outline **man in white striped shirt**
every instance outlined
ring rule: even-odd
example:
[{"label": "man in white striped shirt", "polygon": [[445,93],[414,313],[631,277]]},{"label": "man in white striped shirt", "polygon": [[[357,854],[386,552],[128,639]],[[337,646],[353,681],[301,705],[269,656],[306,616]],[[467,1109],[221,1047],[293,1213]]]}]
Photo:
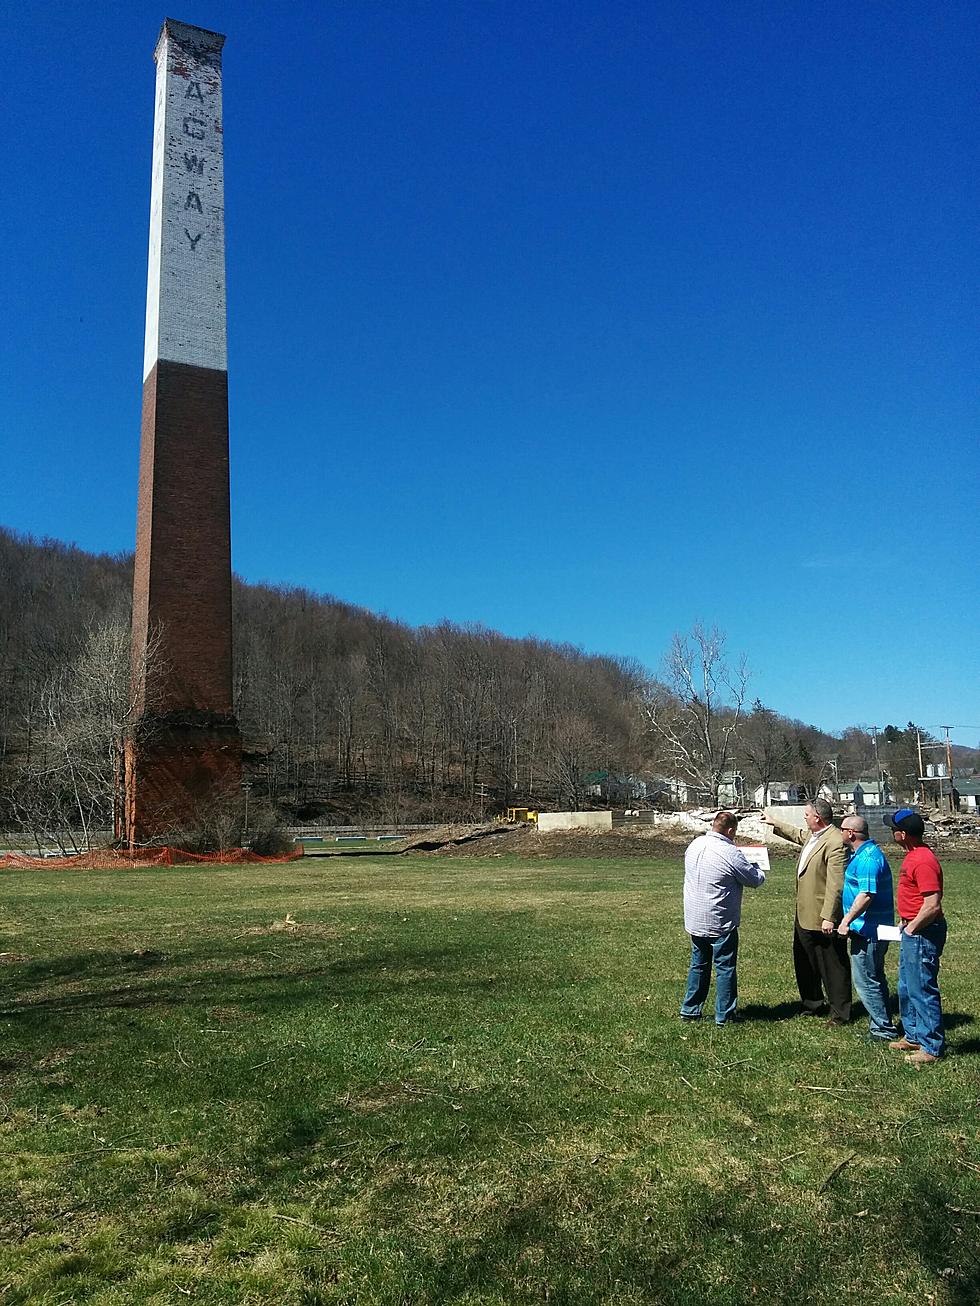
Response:
[{"label": "man in white striped shirt", "polygon": [[730,811],[719,811],[713,821],[711,830],[693,841],[685,853],[684,904],[685,928],[691,937],[692,952],[686,993],[680,1011],[682,1019],[689,1021],[699,1019],[709,991],[713,964],[715,971],[715,1021],[720,1026],[733,1020],[737,1001],[737,951],[743,887],[759,887],[766,876],[733,842],[738,820]]}]

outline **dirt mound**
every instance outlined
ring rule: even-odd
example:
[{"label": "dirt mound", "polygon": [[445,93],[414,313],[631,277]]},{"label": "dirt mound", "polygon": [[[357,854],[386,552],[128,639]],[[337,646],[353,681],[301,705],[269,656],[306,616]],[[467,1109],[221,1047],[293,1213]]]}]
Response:
[{"label": "dirt mound", "polygon": [[[479,841],[484,842],[499,836],[505,837],[517,827],[490,822],[479,824],[448,824],[442,827],[426,830],[416,835],[407,837],[394,851],[398,852],[433,852]],[[475,851],[469,848],[468,855]]]},{"label": "dirt mound", "polygon": [[426,837],[403,851],[422,852],[437,856],[496,856],[505,855],[539,859],[651,858],[666,855],[676,855],[692,838],[690,831],[663,831],[657,827],[622,826],[609,831],[578,829],[542,833],[532,824],[507,826],[498,824],[491,827],[461,827],[472,832],[469,837],[459,837],[460,827],[450,827],[455,837],[439,843],[437,830],[426,832]]}]

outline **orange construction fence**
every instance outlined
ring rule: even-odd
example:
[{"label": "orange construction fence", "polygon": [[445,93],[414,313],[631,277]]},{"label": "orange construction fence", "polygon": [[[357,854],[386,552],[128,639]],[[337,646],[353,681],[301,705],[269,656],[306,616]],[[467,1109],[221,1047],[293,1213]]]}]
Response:
[{"label": "orange construction fence", "polygon": [[298,845],[290,853],[279,856],[263,856],[241,848],[234,848],[208,854],[198,854],[170,846],[137,849],[133,850],[109,848],[89,850],[75,855],[60,857],[42,857],[19,854],[11,854],[0,857],[0,869],[74,869],[93,870],[138,868],[190,864],[273,864],[289,862],[303,857],[303,845]]}]

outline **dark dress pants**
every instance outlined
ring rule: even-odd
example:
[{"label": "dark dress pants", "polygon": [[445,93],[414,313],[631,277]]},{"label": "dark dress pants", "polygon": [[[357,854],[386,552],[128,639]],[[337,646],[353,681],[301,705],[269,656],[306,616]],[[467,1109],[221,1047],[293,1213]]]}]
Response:
[{"label": "dark dress pants", "polygon": [[804,1011],[816,1012],[828,1003],[831,1016],[846,1022],[851,1019],[851,979],[846,940],[835,932],[831,934],[803,929],[797,919],[795,923],[794,942],[794,962],[797,982]]}]

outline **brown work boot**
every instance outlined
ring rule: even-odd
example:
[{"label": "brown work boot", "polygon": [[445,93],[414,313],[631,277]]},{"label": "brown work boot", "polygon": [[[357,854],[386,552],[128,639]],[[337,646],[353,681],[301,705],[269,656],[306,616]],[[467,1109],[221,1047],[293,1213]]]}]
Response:
[{"label": "brown work boot", "polygon": [[912,1065],[918,1070],[936,1063],[940,1060],[940,1058],[925,1051],[920,1049],[905,1058],[906,1062]]},{"label": "brown work boot", "polygon": [[904,1036],[888,1043],[889,1050],[900,1052],[916,1052],[920,1050],[920,1045],[909,1041]]}]

